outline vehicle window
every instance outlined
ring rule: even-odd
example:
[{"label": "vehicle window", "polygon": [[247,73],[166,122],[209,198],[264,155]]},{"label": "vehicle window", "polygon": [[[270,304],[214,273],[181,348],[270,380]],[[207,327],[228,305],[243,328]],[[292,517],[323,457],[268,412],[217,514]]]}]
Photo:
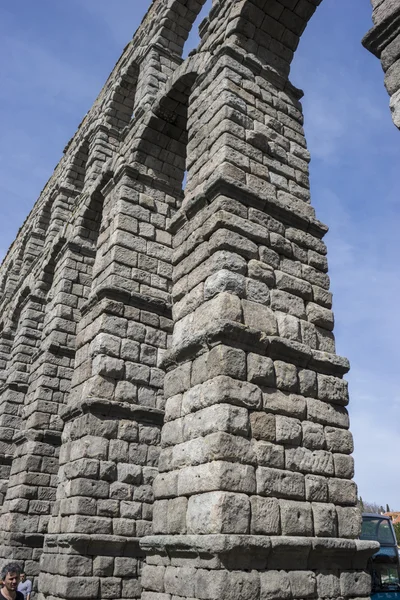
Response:
[{"label": "vehicle window", "polygon": [[395,543],[393,536],[392,530],[388,521],[386,520],[382,520],[379,525],[378,534],[378,541],[382,543],[388,543],[392,544]]},{"label": "vehicle window", "polygon": [[374,540],[379,542],[382,544],[396,544],[389,522],[385,519],[373,518],[364,518],[362,524],[362,529],[360,539],[367,540]]},{"label": "vehicle window", "polygon": [[372,588],[373,592],[388,591],[399,591],[400,587],[398,565],[391,562],[379,562],[372,560],[372,567],[370,570],[372,578]]}]

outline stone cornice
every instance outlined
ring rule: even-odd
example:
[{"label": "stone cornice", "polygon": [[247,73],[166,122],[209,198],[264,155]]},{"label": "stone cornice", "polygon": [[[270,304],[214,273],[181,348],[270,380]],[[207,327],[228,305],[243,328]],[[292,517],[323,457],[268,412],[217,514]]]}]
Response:
[{"label": "stone cornice", "polygon": [[151,175],[143,173],[132,165],[122,164],[116,171],[114,177],[115,184],[119,182],[121,178],[125,175],[134,180],[137,180],[151,187],[162,191],[173,197],[180,195],[183,197],[183,193],[175,187],[171,186],[166,182],[156,177],[152,177]]},{"label": "stone cornice", "polygon": [[141,548],[148,553],[155,552],[175,556],[191,554],[202,556],[207,555],[219,557],[224,563],[228,562],[231,568],[248,568],[243,562],[250,562],[252,569],[293,569],[294,563],[297,569],[312,569],[325,568],[328,560],[332,569],[365,568],[368,558],[374,554],[379,547],[378,542],[336,538],[330,538],[248,535],[233,535],[216,534],[212,535],[161,535],[147,536],[141,539],[140,544]]},{"label": "stone cornice", "polygon": [[34,442],[47,443],[51,445],[59,446],[61,443],[61,433],[60,431],[44,429],[43,430],[37,429],[25,429],[27,430],[17,431],[14,435],[13,441],[16,445],[20,445],[30,441]]},{"label": "stone cornice", "polygon": [[105,555],[110,556],[139,557],[144,556],[139,544],[140,539],[138,538],[114,535],[100,534],[66,533],[68,534],[46,535],[45,542],[45,547],[49,552],[54,548],[62,547],[65,553],[65,548],[70,547],[84,555],[100,556]]},{"label": "stone cornice", "polygon": [[391,14],[377,25],[372,28],[364,37],[362,41],[363,46],[377,57],[380,58],[382,52],[396,36],[400,34],[400,6],[398,6]]},{"label": "stone cornice", "polygon": [[171,318],[172,305],[161,299],[152,297],[123,289],[116,286],[101,286],[95,290],[86,303],[82,306],[81,311],[82,315],[87,314],[97,303],[103,299],[108,299],[123,303],[144,310],[150,310],[157,314]]},{"label": "stone cornice", "polygon": [[282,360],[291,362],[301,368],[310,368],[324,374],[339,376],[345,375],[350,369],[349,361],[345,358],[332,353],[319,351],[299,342],[275,336],[268,336],[263,332],[240,323],[224,319],[214,319],[200,332],[192,335],[166,352],[161,367],[169,371],[185,360],[190,360],[208,351],[216,345],[223,344],[242,348],[246,350],[268,356],[274,360]]},{"label": "stone cornice", "polygon": [[[169,226],[169,232],[173,234],[177,232],[183,226],[186,221],[190,221],[205,205],[207,200],[211,202],[220,195],[225,195],[242,203],[247,206],[256,208],[260,211],[260,207],[268,214],[280,220],[289,226],[293,226],[313,235],[319,239],[322,239],[329,229],[318,220],[296,212],[296,207],[290,207],[286,201],[273,198],[268,194],[263,195],[260,191],[256,193],[248,186],[225,175],[210,180],[201,191],[199,194],[186,198],[182,206],[177,212],[171,220]],[[298,207],[302,208],[302,201],[299,199]],[[264,202],[262,206],[260,200]]]},{"label": "stone cornice", "polygon": [[155,408],[104,399],[91,397],[83,400],[76,404],[68,405],[64,407],[60,410],[60,416],[66,422],[88,413],[99,415],[112,419],[114,418],[134,420],[162,425],[164,417],[164,412]]}]

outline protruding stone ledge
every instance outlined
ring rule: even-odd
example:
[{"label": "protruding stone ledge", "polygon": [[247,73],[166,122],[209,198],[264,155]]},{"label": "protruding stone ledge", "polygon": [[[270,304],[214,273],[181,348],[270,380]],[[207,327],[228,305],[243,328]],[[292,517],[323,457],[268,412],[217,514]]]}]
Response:
[{"label": "protruding stone ledge", "polygon": [[9,390],[13,392],[19,392],[24,395],[27,391],[28,389],[28,385],[29,384],[12,381],[14,382],[7,382],[1,387],[0,388],[0,396],[4,394],[7,390]]},{"label": "protruding stone ledge", "polygon": [[82,400],[78,403],[63,407],[60,412],[60,417],[66,422],[71,420],[81,415],[89,413],[99,415],[110,418],[131,419],[154,424],[163,424],[164,412],[155,408],[104,399],[105,398],[93,398],[95,397]]},{"label": "protruding stone ledge", "polygon": [[165,354],[162,365],[166,370],[170,370],[183,361],[191,359],[198,356],[219,344],[234,345],[245,350],[268,356],[276,360],[282,359],[287,360],[303,368],[307,367],[317,370],[322,374],[341,376],[347,373],[350,368],[349,362],[346,358],[333,354],[313,349],[299,342],[273,336],[268,336],[263,332],[234,321],[222,319],[211,321],[208,327],[197,334],[191,335],[180,341],[179,346],[174,346]]},{"label": "protruding stone ledge", "polygon": [[238,201],[247,206],[263,210],[286,225],[296,227],[315,236],[321,240],[329,229],[320,221],[300,213],[301,208],[308,205],[299,199],[297,204],[289,206],[287,202],[263,193],[259,190],[256,194],[249,186],[226,175],[217,175],[208,182],[201,192],[186,198],[182,206],[170,221],[169,232],[174,234],[188,221],[206,205],[206,201],[212,202],[218,196],[222,194]]},{"label": "protruding stone ledge", "polygon": [[146,554],[155,553],[171,558],[181,555],[192,555],[194,559],[206,556],[219,557],[224,566],[229,568],[276,569],[356,569],[365,568],[368,558],[374,554],[379,548],[378,542],[333,538],[297,537],[275,536],[233,535],[213,534],[215,535],[148,536],[140,539],[140,546]]},{"label": "protruding stone ledge", "polygon": [[100,300],[107,299],[117,301],[133,307],[153,312],[157,314],[171,318],[172,305],[161,299],[129,291],[116,286],[101,286],[95,290],[86,303],[82,306],[81,311],[82,315],[87,314]]},{"label": "protruding stone ledge", "polygon": [[31,441],[35,442],[46,443],[57,446],[61,445],[61,432],[56,430],[42,429],[26,429],[28,430],[17,431],[14,435],[13,440],[14,444],[19,445]]},{"label": "protruding stone ledge", "polygon": [[[116,169],[113,180],[115,185],[125,176],[127,176],[132,180],[137,180],[142,183],[144,183],[155,189],[162,191],[174,197],[177,197],[177,193],[181,194],[183,198],[183,192],[179,191],[174,187],[168,184],[167,182],[156,177],[153,177],[149,174],[144,174],[137,168],[132,165],[128,165],[124,163]],[[133,123],[136,127],[140,122],[140,118],[137,122],[136,119]]]},{"label": "protruding stone ledge", "polygon": [[7,532],[2,532],[2,544],[7,545],[13,547],[17,547],[42,548],[43,546],[44,534],[38,533],[29,533]]},{"label": "protruding stone ledge", "polygon": [[139,544],[140,538],[129,537],[113,535],[107,535],[91,534],[93,535],[73,533],[75,534],[66,534],[46,535],[44,543],[44,551],[48,553],[54,552],[58,553],[60,549],[64,554],[66,549],[71,549],[82,555],[99,556],[143,557],[144,553]]},{"label": "protruding stone ledge", "polygon": [[74,359],[76,352],[74,347],[71,347],[54,342],[50,341],[47,345],[46,343],[41,347],[37,351],[32,357],[31,362],[34,363],[38,358],[42,356],[44,352],[48,352],[56,356],[60,356]]},{"label": "protruding stone ledge", "polygon": [[366,34],[362,40],[363,46],[377,57],[380,58],[383,51],[396,36],[400,34],[400,5],[385,19],[380,23],[374,27]]}]

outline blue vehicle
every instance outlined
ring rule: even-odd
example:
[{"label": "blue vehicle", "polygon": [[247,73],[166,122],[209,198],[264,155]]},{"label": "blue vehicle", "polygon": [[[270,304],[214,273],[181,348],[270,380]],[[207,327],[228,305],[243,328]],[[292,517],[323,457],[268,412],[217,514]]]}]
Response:
[{"label": "blue vehicle", "polygon": [[380,542],[380,549],[369,559],[368,568],[372,581],[372,589],[371,600],[400,600],[400,574],[399,551],[392,523],[391,518],[380,514],[364,513],[362,516],[362,528],[360,539],[376,541]]}]

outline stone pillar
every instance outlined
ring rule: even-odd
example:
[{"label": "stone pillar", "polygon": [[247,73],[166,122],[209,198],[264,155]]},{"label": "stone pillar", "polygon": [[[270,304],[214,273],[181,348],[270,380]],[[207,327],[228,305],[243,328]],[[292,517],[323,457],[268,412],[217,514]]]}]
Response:
[{"label": "stone pillar", "polygon": [[375,545],[358,541],[361,518],[357,506],[357,489],[353,480],[352,437],[349,431],[347,382],[343,378],[349,367],[347,360],[336,355],[325,245],[322,240],[327,228],[317,220],[311,205],[308,177],[309,155],[303,133],[299,90],[234,46],[216,52],[210,64],[204,64],[188,104],[188,179],[184,204],[170,224],[173,237],[173,334],[171,347],[165,358],[165,423],[162,430],[159,472],[154,483],[153,534],[140,542],[148,557],[142,575],[142,600],[170,600],[177,597],[204,600],[369,597],[370,577],[362,570]]},{"label": "stone pillar", "polygon": [[400,7],[399,3],[391,0],[371,0],[373,8],[373,20],[374,26],[363,39],[363,45],[377,57],[381,60],[382,67],[385,74],[384,83],[390,97],[390,107],[394,124],[400,129]]},{"label": "stone pillar", "polygon": [[14,452],[14,436],[21,429],[21,413],[28,385],[31,360],[36,351],[40,340],[43,317],[43,297],[28,293],[17,300],[18,304],[10,322],[6,322],[2,335],[4,349],[9,351],[8,359],[6,365],[6,378],[0,390],[0,503],[3,504],[9,481],[10,468]]},{"label": "stone pillar", "polygon": [[141,182],[133,169],[124,169],[103,190],[105,199],[90,296],[82,310],[77,336],[75,366],[70,395],[62,415],[64,423],[56,500],[46,536],[39,583],[39,598],[140,598],[138,575],[143,552],[139,547],[139,538],[150,533],[153,496],[152,483],[157,471],[160,435],[164,406],[162,394],[163,372],[158,367],[172,327],[170,311],[170,236],[165,233],[166,219],[176,201],[164,191],[166,187],[150,181]]},{"label": "stone pillar", "polygon": [[139,73],[137,89],[135,97],[134,113],[137,117],[138,111],[142,114],[151,106],[160,90],[160,85],[165,84],[169,76],[171,76],[175,68],[181,64],[182,60],[179,53],[169,51],[161,45],[156,43],[150,43],[144,50],[139,63]]},{"label": "stone pillar", "polygon": [[[149,109],[157,95],[163,88],[176,69],[182,62],[182,55],[185,43],[191,31],[195,20],[206,0],[173,0],[169,2],[155,2],[151,7],[142,24],[143,31],[133,43],[140,43],[141,49],[138,54],[139,74],[134,111],[136,116]],[[142,39],[143,34],[148,39]]]},{"label": "stone pillar", "polygon": [[68,243],[62,248],[56,246],[55,255],[51,257],[38,285],[44,295],[44,317],[41,329],[41,336],[36,352],[32,357],[26,394],[20,412],[20,427],[13,437],[14,453],[5,501],[3,505],[0,523],[2,531],[0,554],[2,558],[24,560],[26,570],[33,576],[39,575],[39,562],[43,541],[55,496],[58,467],[58,457],[63,423],[60,417],[60,411],[68,396],[74,363],[76,327],[80,317],[80,307],[87,297],[90,288],[93,251],[78,244]]},{"label": "stone pillar", "polygon": [[10,354],[12,346],[12,336],[10,332],[6,329],[2,329],[0,333],[0,383],[1,387],[5,382],[7,377],[7,364]]}]

